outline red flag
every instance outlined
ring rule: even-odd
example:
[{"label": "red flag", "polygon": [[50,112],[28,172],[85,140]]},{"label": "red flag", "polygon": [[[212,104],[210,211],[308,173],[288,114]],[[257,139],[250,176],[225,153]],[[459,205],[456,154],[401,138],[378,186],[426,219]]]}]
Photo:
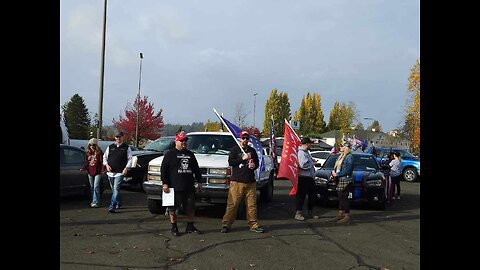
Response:
[{"label": "red flag", "polygon": [[281,160],[277,177],[280,178],[288,178],[292,184],[292,189],[289,194],[290,195],[296,194],[298,179],[298,147],[300,146],[301,142],[298,136],[295,132],[290,126],[287,122],[285,122],[284,133],[284,140]]}]

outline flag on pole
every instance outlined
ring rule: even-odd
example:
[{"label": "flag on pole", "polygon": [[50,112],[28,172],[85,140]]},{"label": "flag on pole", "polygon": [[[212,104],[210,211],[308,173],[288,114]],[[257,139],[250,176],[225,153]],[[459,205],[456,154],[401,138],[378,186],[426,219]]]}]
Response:
[{"label": "flag on pole", "polygon": [[269,147],[270,149],[270,153],[269,153],[272,158],[273,163],[276,170],[277,169],[278,171],[278,162],[276,152],[276,142],[274,126],[274,121],[273,116],[272,114],[271,120],[270,139]]},{"label": "flag on pole", "polygon": [[[259,167],[256,171],[257,175],[257,179],[260,179],[260,173],[265,170],[265,168],[263,156],[263,149],[261,144],[257,138],[252,135],[249,138],[249,140],[248,145],[255,149],[256,152],[259,159]],[[224,117],[217,114],[217,115],[223,122],[238,141],[240,140],[240,134],[242,130],[237,126],[229,121],[225,118]]]},{"label": "flag on pole", "polygon": [[282,157],[280,162],[279,169],[277,177],[282,178],[288,178],[292,184],[292,189],[288,195],[295,195],[297,190],[298,176],[298,148],[301,143],[300,139],[293,129],[291,127],[285,119],[284,136],[284,142],[282,152]]}]

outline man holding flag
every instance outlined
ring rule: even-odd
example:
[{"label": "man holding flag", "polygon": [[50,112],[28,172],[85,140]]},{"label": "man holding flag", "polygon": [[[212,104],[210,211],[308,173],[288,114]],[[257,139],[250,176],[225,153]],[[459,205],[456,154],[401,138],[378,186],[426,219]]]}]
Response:
[{"label": "man holding flag", "polygon": [[[257,177],[260,178],[261,171],[265,170],[263,158],[263,150],[261,144],[254,136],[250,136],[248,132],[242,130],[237,126],[218,114],[214,108],[214,111],[217,116],[227,128],[234,138],[236,138],[237,146],[233,147],[230,152],[228,161],[232,169],[232,173],[231,180],[229,184],[226,212],[222,220],[222,233],[229,233],[231,226],[235,220],[240,202],[245,198],[247,218],[250,229],[250,231],[258,233],[263,233],[264,229],[259,226],[257,221],[256,200],[256,186],[255,169],[257,169]],[[237,137],[241,141],[237,142]]]},{"label": "man holding flag", "polygon": [[259,163],[258,156],[254,148],[253,148],[247,144],[251,136],[245,131],[240,132],[240,146],[235,146],[231,149],[228,160],[229,164],[232,168],[232,175],[228,195],[226,211],[222,221],[222,233],[228,233],[235,219],[240,202],[245,198],[245,204],[248,223],[251,232],[263,233],[264,229],[259,226],[257,221],[256,200],[256,183],[254,171],[259,167]]}]

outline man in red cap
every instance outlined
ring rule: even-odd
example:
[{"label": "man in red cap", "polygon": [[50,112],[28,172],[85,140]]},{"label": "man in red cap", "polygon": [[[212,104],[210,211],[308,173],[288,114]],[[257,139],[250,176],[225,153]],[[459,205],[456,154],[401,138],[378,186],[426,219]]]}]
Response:
[{"label": "man in red cap", "polygon": [[232,168],[232,174],[228,195],[226,211],[222,221],[222,233],[228,233],[235,219],[240,202],[245,198],[245,202],[248,224],[251,232],[263,233],[264,229],[259,226],[257,221],[256,200],[256,181],[254,172],[259,166],[259,161],[258,156],[254,148],[248,146],[249,136],[248,132],[242,131],[240,135],[240,142],[241,148],[237,145],[231,149],[228,160],[229,164]]},{"label": "man in red cap", "polygon": [[186,212],[187,220],[186,233],[193,233],[200,234],[201,232],[194,226],[193,221],[195,206],[195,180],[197,181],[199,190],[202,186],[201,181],[202,177],[196,157],[191,151],[186,148],[188,138],[183,131],[176,135],[174,148],[166,153],[162,162],[161,169],[161,173],[163,184],[163,190],[166,194],[170,192],[169,188],[174,188],[174,206],[168,207],[168,210],[172,226],[171,231],[172,235],[176,236],[180,236],[177,225],[177,220],[178,210],[182,204]]}]

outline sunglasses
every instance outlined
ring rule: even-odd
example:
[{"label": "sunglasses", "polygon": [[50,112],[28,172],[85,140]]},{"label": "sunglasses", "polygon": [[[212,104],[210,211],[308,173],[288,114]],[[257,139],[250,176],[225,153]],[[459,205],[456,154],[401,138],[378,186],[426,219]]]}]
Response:
[{"label": "sunglasses", "polygon": [[241,137],[241,139],[245,140],[249,140],[249,138],[247,137]]}]

